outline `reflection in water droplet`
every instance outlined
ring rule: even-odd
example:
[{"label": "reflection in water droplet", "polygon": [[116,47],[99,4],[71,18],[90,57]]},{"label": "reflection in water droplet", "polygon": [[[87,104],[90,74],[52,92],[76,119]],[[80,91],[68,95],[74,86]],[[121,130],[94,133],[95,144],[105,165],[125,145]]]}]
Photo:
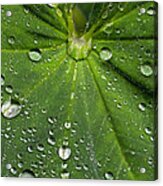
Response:
[{"label": "reflection in water droplet", "polygon": [[15,43],[15,38],[12,36],[8,38],[8,43],[12,45]]},{"label": "reflection in water droplet", "polygon": [[26,178],[34,178],[35,176],[33,172],[29,170],[26,170],[22,172],[19,176],[19,177]]},{"label": "reflection in water droplet", "polygon": [[114,178],[112,172],[108,172],[104,174],[105,179],[109,180],[113,180]]},{"label": "reflection in water droplet", "polygon": [[8,85],[8,87],[7,85],[5,89],[7,93],[11,94],[13,91],[13,89],[11,85]]},{"label": "reflection in water droplet", "polygon": [[9,17],[13,14],[12,13],[11,11],[7,11],[6,14],[7,17]]},{"label": "reflection in water droplet", "polygon": [[148,65],[142,65],[140,68],[141,73],[145,76],[148,77],[152,75],[153,73],[153,69]]},{"label": "reflection in water droplet", "polygon": [[40,61],[42,57],[41,53],[39,49],[37,49],[29,51],[28,55],[30,59],[31,60],[35,62],[39,62]]},{"label": "reflection in water droplet", "polygon": [[69,158],[71,154],[71,149],[67,147],[63,146],[59,148],[58,153],[59,157],[63,160],[65,160],[69,159]]},{"label": "reflection in water droplet", "polygon": [[144,174],[146,171],[147,170],[143,167],[141,168],[140,169],[140,173]]},{"label": "reflection in water droplet", "polygon": [[107,48],[103,48],[100,52],[100,58],[105,61],[110,60],[112,58],[112,54],[111,50]]},{"label": "reflection in water droplet", "polygon": [[148,8],[147,13],[149,16],[152,16],[156,14],[156,12],[154,8],[153,7],[149,7],[151,8]]},{"label": "reflection in water droplet", "polygon": [[15,117],[19,115],[21,111],[22,107],[18,102],[14,102],[13,100],[9,100],[9,101],[4,102],[2,105],[1,111],[4,117],[10,119]]},{"label": "reflection in water droplet", "polygon": [[144,103],[140,103],[138,106],[139,110],[144,112],[146,108],[146,105]]}]

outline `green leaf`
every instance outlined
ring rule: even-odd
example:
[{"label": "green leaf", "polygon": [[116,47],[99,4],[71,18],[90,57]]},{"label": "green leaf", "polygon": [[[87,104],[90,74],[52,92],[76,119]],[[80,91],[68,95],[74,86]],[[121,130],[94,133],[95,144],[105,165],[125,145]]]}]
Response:
[{"label": "green leaf", "polygon": [[157,104],[156,100],[157,86],[157,4],[153,2],[128,2],[124,3],[64,4],[34,5],[2,5],[2,73],[1,77],[2,97],[2,177],[39,177],[56,178],[89,179],[144,180],[155,180],[157,176]]}]

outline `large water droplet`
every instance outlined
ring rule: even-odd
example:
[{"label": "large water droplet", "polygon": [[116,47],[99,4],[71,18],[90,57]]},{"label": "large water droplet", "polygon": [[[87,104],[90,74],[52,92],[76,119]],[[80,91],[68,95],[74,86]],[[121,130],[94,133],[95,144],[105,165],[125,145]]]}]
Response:
[{"label": "large water droplet", "polygon": [[39,62],[40,61],[42,57],[41,53],[39,49],[37,49],[29,51],[28,55],[30,59],[31,60],[35,62]]},{"label": "large water droplet", "polygon": [[69,158],[71,154],[71,149],[67,147],[63,146],[61,146],[58,151],[58,153],[59,157],[63,160],[65,160],[69,159]]},{"label": "large water droplet", "polygon": [[141,73],[145,76],[148,77],[152,75],[153,73],[153,69],[148,65],[142,65],[140,68]]},{"label": "large water droplet", "polygon": [[29,170],[26,170],[22,172],[19,176],[19,177],[26,178],[34,178],[35,176],[33,172]]},{"label": "large water droplet", "polygon": [[105,61],[110,60],[112,58],[112,54],[111,50],[107,48],[103,48],[100,52],[100,58]]},{"label": "large water droplet", "polygon": [[109,180],[113,180],[114,179],[113,174],[112,172],[108,172],[104,174],[105,179]]},{"label": "large water droplet", "polygon": [[2,106],[1,111],[4,117],[10,119],[15,117],[19,115],[21,111],[22,107],[19,103],[12,100],[11,100],[4,102]]}]

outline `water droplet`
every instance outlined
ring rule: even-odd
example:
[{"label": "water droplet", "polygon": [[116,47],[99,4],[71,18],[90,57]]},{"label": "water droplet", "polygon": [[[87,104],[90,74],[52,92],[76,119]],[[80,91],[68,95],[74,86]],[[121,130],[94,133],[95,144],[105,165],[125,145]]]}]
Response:
[{"label": "water droplet", "polygon": [[16,167],[15,169],[14,167],[10,169],[10,172],[15,175],[17,172]]},{"label": "water droplet", "polygon": [[140,103],[138,106],[139,110],[144,112],[146,108],[146,105],[144,103]]},{"label": "water droplet", "polygon": [[32,146],[28,146],[27,149],[28,152],[32,153],[33,151],[33,147]]},{"label": "water droplet", "polygon": [[148,127],[145,128],[145,133],[149,135],[152,133],[151,129]]},{"label": "water droplet", "polygon": [[5,89],[7,93],[11,94],[13,91],[13,89],[11,85],[8,85],[8,87],[7,85]]},{"label": "water droplet", "polygon": [[70,173],[68,172],[65,172],[61,173],[61,178],[64,179],[68,179],[70,177]]},{"label": "water droplet", "polygon": [[145,76],[148,77],[152,75],[153,73],[153,72],[152,68],[148,65],[142,65],[140,68],[141,73]]},{"label": "water droplet", "polygon": [[111,50],[107,48],[103,48],[100,52],[100,58],[105,61],[110,60],[112,58],[112,54]]},{"label": "water droplet", "polygon": [[11,100],[4,102],[2,106],[1,111],[4,117],[10,119],[15,117],[19,115],[21,111],[22,107],[19,103],[12,100]]},{"label": "water droplet", "polygon": [[66,129],[70,129],[71,127],[71,122],[66,122],[65,121],[64,126]]},{"label": "water droplet", "polygon": [[141,168],[140,169],[140,173],[144,174],[146,171],[147,170],[143,167]]},{"label": "water droplet", "polygon": [[113,180],[114,178],[112,172],[108,172],[104,174],[105,179],[109,180]]},{"label": "water droplet", "polygon": [[54,123],[54,119],[52,117],[48,117],[48,121],[51,125],[52,124]]},{"label": "water droplet", "polygon": [[6,14],[7,17],[9,17],[13,14],[12,13],[11,11],[7,11]]},{"label": "water droplet", "polygon": [[153,7],[149,7],[151,8],[148,8],[147,13],[149,16],[152,16],[156,14],[156,12],[154,8]]},{"label": "water droplet", "polygon": [[42,144],[38,144],[37,146],[37,150],[40,151],[44,151],[44,146]]},{"label": "water droplet", "polygon": [[3,75],[1,75],[1,86],[4,86],[5,82],[5,79]]},{"label": "water droplet", "polygon": [[71,154],[71,149],[67,147],[63,146],[59,148],[58,153],[59,157],[63,160],[65,160],[69,159],[69,158]]},{"label": "water droplet", "polygon": [[33,172],[29,170],[26,170],[22,172],[19,176],[19,177],[26,178],[34,178],[35,176]]},{"label": "water droplet", "polygon": [[30,59],[31,60],[35,62],[39,62],[40,61],[42,57],[41,53],[39,49],[37,49],[29,51],[28,55]]},{"label": "water droplet", "polygon": [[8,170],[12,168],[11,164],[6,164],[6,169],[8,169]]},{"label": "water droplet", "polygon": [[143,14],[147,11],[146,10],[145,8],[141,8],[140,10],[140,14]]},{"label": "water droplet", "polygon": [[50,136],[48,139],[48,144],[52,145],[53,146],[54,146],[56,142],[55,141],[54,137]]},{"label": "water droplet", "polygon": [[15,43],[15,37],[11,36],[8,38],[8,43],[12,45]]}]

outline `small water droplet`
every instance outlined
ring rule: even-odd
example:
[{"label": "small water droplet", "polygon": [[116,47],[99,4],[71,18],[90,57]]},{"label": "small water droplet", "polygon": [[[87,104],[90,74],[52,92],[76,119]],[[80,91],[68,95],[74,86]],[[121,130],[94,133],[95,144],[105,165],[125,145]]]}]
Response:
[{"label": "small water droplet", "polygon": [[100,54],[100,58],[105,61],[110,60],[112,58],[112,54],[111,50],[107,48],[103,48],[102,50],[101,48]]},{"label": "small water droplet", "polygon": [[144,112],[146,108],[146,105],[144,103],[140,103],[138,106],[139,110]]},{"label": "small water droplet", "polygon": [[7,11],[6,14],[7,17],[9,17],[13,14],[12,13],[11,11]]},{"label": "small water droplet", "polygon": [[147,14],[150,16],[152,16],[156,14],[156,12],[154,8],[153,7],[149,7],[147,11]]},{"label": "small water droplet", "polygon": [[12,168],[11,164],[6,164],[6,169],[8,169],[8,170]]},{"label": "small water droplet", "polygon": [[33,147],[32,146],[28,146],[27,149],[28,152],[32,153],[33,151]]},{"label": "small water droplet", "polygon": [[43,144],[38,144],[37,146],[37,150],[40,151],[44,151],[44,147]]},{"label": "small water droplet", "polygon": [[104,174],[105,179],[109,180],[113,180],[114,179],[113,174],[112,172],[108,172]]},{"label": "small water droplet", "polygon": [[35,49],[30,51],[29,51],[28,55],[31,61],[32,60],[34,62],[39,62],[40,61],[42,57],[41,53],[39,49]]},{"label": "small water droplet", "polygon": [[11,85],[9,85],[5,87],[6,92],[10,94],[13,92],[13,89]]},{"label": "small water droplet", "polygon": [[8,38],[8,43],[12,45],[15,43],[15,37],[11,36]]},{"label": "small water droplet", "polygon": [[10,169],[10,172],[15,175],[17,172],[16,167],[15,169],[14,167]]},{"label": "small water droplet", "polygon": [[30,170],[24,170],[19,176],[19,177],[26,178],[34,178],[35,177],[34,173]]},{"label": "small water droplet", "polygon": [[1,111],[4,117],[8,119],[14,118],[15,117],[19,115],[21,111],[22,107],[19,103],[12,100],[7,100],[9,101],[4,102],[2,106]]},{"label": "small water droplet", "polygon": [[140,68],[141,73],[145,76],[148,77],[152,75],[153,73],[153,69],[148,65],[142,65]]},{"label": "small water droplet", "polygon": [[61,178],[64,179],[68,179],[70,177],[70,173],[68,172],[65,172],[61,173]]},{"label": "small water droplet", "polygon": [[141,168],[140,169],[140,173],[144,174],[146,171],[147,170],[143,167]]},{"label": "small water droplet", "polygon": [[64,123],[64,127],[67,129],[70,129],[71,127],[71,122],[68,122],[68,121]]},{"label": "small water droplet", "polygon": [[147,11],[146,10],[145,8],[141,8],[140,10],[140,14],[143,14]]},{"label": "small water droplet", "polygon": [[54,146],[56,142],[55,141],[54,137],[50,136],[48,139],[48,144],[52,145],[53,146]]},{"label": "small water droplet", "polygon": [[58,153],[59,157],[63,160],[65,160],[69,159],[69,158],[71,154],[71,149],[67,147],[63,146],[61,146],[58,151]]},{"label": "small water droplet", "polygon": [[151,129],[148,127],[145,128],[145,133],[149,135],[152,133]]}]

